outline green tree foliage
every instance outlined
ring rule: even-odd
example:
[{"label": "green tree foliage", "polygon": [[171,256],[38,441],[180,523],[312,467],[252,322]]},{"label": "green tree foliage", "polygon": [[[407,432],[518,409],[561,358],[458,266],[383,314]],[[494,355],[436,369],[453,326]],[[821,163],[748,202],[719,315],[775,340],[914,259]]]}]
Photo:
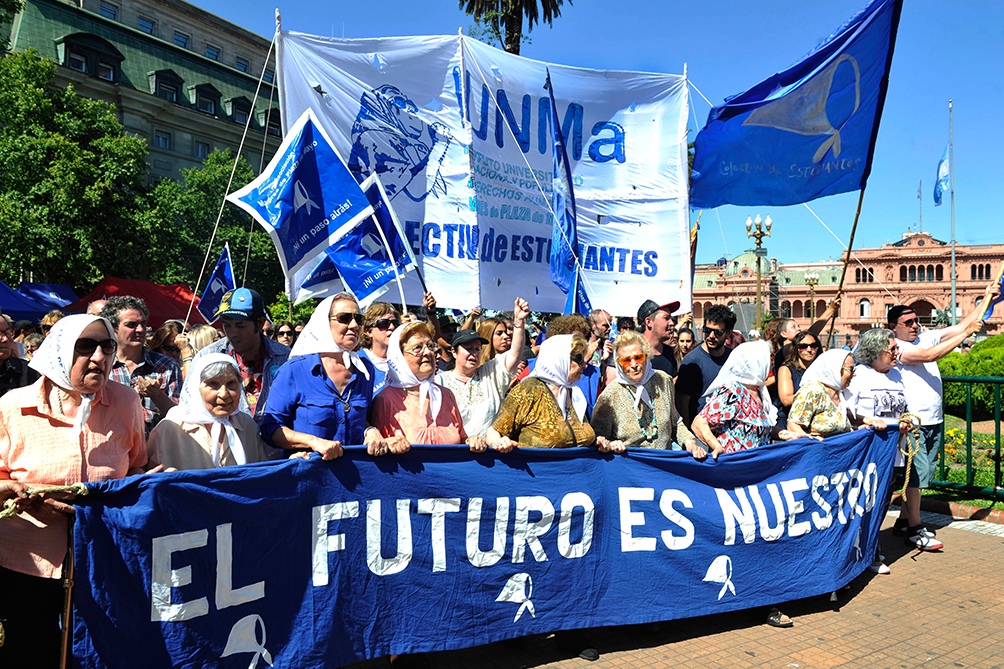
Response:
[{"label": "green tree foliage", "polygon": [[6,249],[0,264],[0,279],[12,284],[30,276],[33,280],[72,284],[77,289],[86,288],[107,274],[135,279],[141,239],[134,220],[143,191],[143,178],[147,170],[145,141],[125,135],[111,105],[77,96],[71,87],[61,90],[50,85],[56,64],[32,51],[0,57],[0,193],[0,230]]},{"label": "green tree foliage", "polygon": [[23,4],[22,0],[0,0],[0,25],[9,23],[13,18],[15,14],[23,8]]},{"label": "green tree foliage", "polygon": [[531,31],[536,23],[542,21],[550,26],[555,18],[559,17],[563,0],[459,0],[459,6],[469,15],[473,17],[478,27],[468,32],[477,37],[487,36],[495,39],[507,52],[518,55],[524,39],[523,32],[523,22],[525,17],[527,32]]},{"label": "green tree foliage", "polygon": [[[974,345],[968,354],[954,352],[937,362],[942,376],[1004,376],[1004,335],[996,335]],[[972,403],[975,420],[982,420],[994,417],[994,386],[990,384],[974,384],[972,391]],[[964,417],[966,409],[966,384],[946,382],[944,386],[944,404],[946,412],[956,416]]]}]

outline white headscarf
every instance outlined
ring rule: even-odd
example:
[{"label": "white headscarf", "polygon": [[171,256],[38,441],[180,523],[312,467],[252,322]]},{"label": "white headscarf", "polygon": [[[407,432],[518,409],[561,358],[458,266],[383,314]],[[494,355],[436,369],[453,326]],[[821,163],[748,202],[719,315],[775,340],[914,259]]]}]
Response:
[{"label": "white headscarf", "polygon": [[529,375],[550,384],[559,386],[556,400],[563,417],[567,415],[566,409],[567,399],[570,391],[573,407],[579,420],[583,421],[587,405],[587,401],[581,389],[569,382],[570,358],[573,335],[556,335],[547,338],[540,347],[534,369]]},{"label": "white headscarf", "polygon": [[298,337],[290,353],[290,357],[310,355],[316,353],[342,353],[343,365],[347,368],[354,365],[368,381],[370,377],[369,372],[357,353],[343,349],[335,342],[331,332],[330,319],[330,311],[335,295],[324,299],[315,309],[308,322]]},{"label": "white headscarf", "polygon": [[[637,383],[629,379],[622,368],[619,363],[615,361],[615,367],[617,376],[616,381],[625,386],[631,386],[635,387],[635,410],[638,411],[642,402],[654,409],[654,405],[645,386],[646,383],[654,376],[655,372],[651,363],[651,352],[646,357],[644,369],[641,379]],[[625,344],[626,347],[631,344]]]},{"label": "white headscarf", "polygon": [[[81,334],[92,323],[99,321],[105,326],[109,338],[115,340],[114,330],[108,320],[92,315],[77,314],[64,317],[53,325],[48,335],[35,353],[29,365],[56,385],[67,391],[78,390],[73,386],[70,376],[75,357],[75,345]],[[94,394],[82,394],[82,400],[72,426],[79,434],[89,418]]]},{"label": "white headscarf", "polygon": [[717,376],[704,393],[702,397],[709,397],[718,387],[732,383],[754,386],[758,386],[762,405],[772,423],[777,421],[777,410],[772,403],[765,384],[771,368],[770,344],[765,339],[752,342],[745,342],[733,349]]},{"label": "white headscarf", "polygon": [[[189,370],[182,387],[178,405],[169,410],[165,418],[177,423],[185,422],[210,425],[210,435],[213,446],[212,459],[214,466],[220,466],[221,456],[220,439],[221,431],[224,431],[231,451],[238,465],[247,464],[247,456],[242,443],[229,417],[217,417],[210,412],[202,398],[200,389],[203,371],[210,365],[216,363],[225,363],[232,367],[238,381],[242,378],[239,368],[232,357],[223,353],[212,353],[195,358],[190,364]],[[233,413],[242,411],[250,416],[251,412],[242,388],[238,393],[239,397],[238,407]]]},{"label": "white headscarf", "polygon": [[804,373],[801,382],[803,386],[808,383],[817,382],[839,392],[843,390],[842,379],[842,369],[846,358],[852,354],[844,349],[827,350],[819,355],[809,366]]},{"label": "white headscarf", "polygon": [[431,414],[434,421],[442,408],[442,390],[434,381],[434,373],[422,382],[417,378],[408,365],[401,347],[401,336],[407,326],[402,326],[395,329],[392,333],[389,340],[387,357],[388,369],[386,377],[386,384],[394,387],[401,388],[419,387],[419,405],[422,406],[426,397],[429,397]]}]

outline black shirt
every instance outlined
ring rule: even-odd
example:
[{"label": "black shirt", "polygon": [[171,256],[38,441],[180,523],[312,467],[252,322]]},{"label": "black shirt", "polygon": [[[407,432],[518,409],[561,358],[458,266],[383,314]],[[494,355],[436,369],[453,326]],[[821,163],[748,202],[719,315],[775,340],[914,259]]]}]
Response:
[{"label": "black shirt", "polygon": [[12,356],[0,363],[0,397],[9,391],[16,388],[27,386],[35,382],[40,376],[38,372],[28,366],[27,362],[19,358]]}]

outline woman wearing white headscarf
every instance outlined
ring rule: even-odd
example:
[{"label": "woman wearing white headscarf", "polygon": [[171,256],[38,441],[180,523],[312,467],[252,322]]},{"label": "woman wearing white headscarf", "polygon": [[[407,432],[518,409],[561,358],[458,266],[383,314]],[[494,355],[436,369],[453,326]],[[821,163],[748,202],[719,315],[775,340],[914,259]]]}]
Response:
[{"label": "woman wearing white headscarf", "polygon": [[242,389],[240,372],[234,359],[224,353],[212,353],[193,361],[180,393],[179,402],[151,432],[148,445],[151,460],[176,469],[204,469],[264,461],[268,458]]},{"label": "woman wearing white headscarf", "polygon": [[827,351],[818,356],[805,371],[788,413],[787,426],[790,431],[801,437],[810,436],[820,439],[850,431],[852,427],[849,420],[846,402],[846,390],[854,374],[854,359],[850,353],[842,349]]},{"label": "woman wearing white headscarf", "polygon": [[451,391],[434,382],[439,350],[434,340],[434,334],[425,322],[415,321],[394,330],[389,340],[387,357],[388,369],[385,388],[374,398],[370,413],[370,424],[379,431],[392,453],[406,452],[414,444],[467,444],[475,451],[484,451],[486,447],[483,437],[468,437],[455,397]]},{"label": "woman wearing white headscarf", "polygon": [[[776,421],[776,410],[771,401],[765,383],[770,371],[770,344],[761,340],[741,344],[734,349],[716,377],[704,393],[706,404],[693,421],[691,428],[696,437],[708,447],[713,458],[717,459],[718,455],[754,448],[770,443],[772,430]],[[696,459],[704,459],[709,452],[698,444],[691,452]]]},{"label": "woman wearing white headscarf", "polygon": [[[507,452],[516,446],[523,448],[556,448],[578,446],[591,446],[597,441],[595,433],[585,417],[587,403],[583,392],[574,385],[588,363],[585,359],[587,342],[579,335],[554,335],[545,340],[539,351],[535,367],[528,377],[509,392],[500,409],[499,414],[487,434],[488,445],[501,452]],[[603,447],[608,446],[604,438]]]},{"label": "woman wearing white headscarf", "polygon": [[610,451],[621,452],[626,447],[640,447],[660,449],[670,449],[674,441],[691,451],[697,444],[676,410],[672,378],[667,374],[651,367],[651,346],[639,332],[628,331],[619,335],[613,343],[613,358],[616,366],[616,380],[607,386],[596,401],[590,423],[597,435],[610,441]]},{"label": "woman wearing white headscarf", "polygon": [[261,435],[265,442],[282,449],[319,452],[326,461],[341,456],[343,444],[365,444],[370,455],[381,455],[388,451],[376,430],[367,428],[366,417],[372,400],[374,372],[372,364],[355,353],[364,319],[353,296],[347,293],[339,293],[320,302],[294,345],[288,361],[281,368],[273,380],[261,424]]},{"label": "woman wearing white headscarf", "polygon": [[57,321],[30,363],[42,376],[34,384],[7,392],[0,400],[0,502],[14,497],[19,515],[0,520],[0,614],[6,630],[6,643],[0,649],[0,666],[57,666],[61,634],[58,623],[63,602],[63,587],[59,579],[67,546],[67,514],[73,514],[69,493],[30,494],[30,489],[120,478],[142,472],[147,460],[143,414],[139,397],[133,389],[108,380],[117,345],[113,330],[107,320],[89,315],[72,315]]}]

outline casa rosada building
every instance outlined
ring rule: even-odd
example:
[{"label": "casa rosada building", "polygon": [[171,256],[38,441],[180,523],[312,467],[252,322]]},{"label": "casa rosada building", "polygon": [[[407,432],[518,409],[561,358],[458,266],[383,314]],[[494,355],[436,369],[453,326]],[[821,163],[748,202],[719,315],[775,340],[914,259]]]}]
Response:
[{"label": "casa rosada building", "polygon": [[[833,343],[842,344],[849,333],[855,339],[865,330],[885,325],[887,310],[900,303],[914,308],[924,326],[933,326],[937,310],[948,312],[951,299],[951,244],[934,238],[928,232],[907,232],[900,241],[879,247],[852,251],[839,312],[836,319]],[[823,262],[782,264],[775,258],[768,258],[766,247],[760,250],[761,291],[764,311],[776,317],[791,317],[807,326],[837,294],[844,258]],[[694,280],[693,307],[695,322],[700,323],[705,309],[716,303],[756,310],[756,251],[751,249],[733,259],[697,266]],[[995,278],[1004,254],[1004,244],[962,245],[956,243],[956,298],[959,318],[978,307],[988,283]],[[990,319],[980,336],[994,335],[1004,331],[1004,308],[999,307]],[[817,282],[810,287],[807,275]]]}]

